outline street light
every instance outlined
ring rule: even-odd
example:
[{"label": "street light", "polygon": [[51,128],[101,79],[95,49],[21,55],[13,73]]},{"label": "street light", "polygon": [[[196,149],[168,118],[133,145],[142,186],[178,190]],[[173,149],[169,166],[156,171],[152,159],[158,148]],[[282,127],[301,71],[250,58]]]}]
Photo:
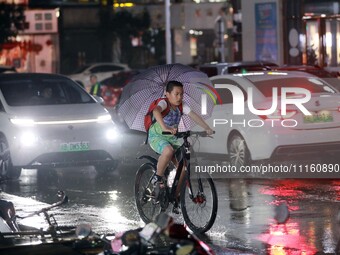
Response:
[{"label": "street light", "polygon": [[167,64],[171,64],[172,62],[172,53],[171,36],[171,32],[170,13],[170,0],[164,0],[165,2],[165,26],[166,52],[166,62]]},{"label": "street light", "polygon": [[225,44],[224,40],[225,30],[225,19],[223,15],[223,11],[221,9],[220,14],[216,19],[215,22],[215,32],[217,36],[219,49],[220,53],[220,60],[221,62],[225,62]]}]

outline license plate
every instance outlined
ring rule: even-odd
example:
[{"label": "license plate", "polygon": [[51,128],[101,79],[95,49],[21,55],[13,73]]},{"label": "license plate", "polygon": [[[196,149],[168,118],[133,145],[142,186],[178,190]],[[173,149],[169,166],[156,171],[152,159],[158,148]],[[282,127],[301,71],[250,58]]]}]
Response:
[{"label": "license plate", "polygon": [[331,122],[333,121],[333,117],[331,113],[332,112],[326,111],[320,111],[316,113],[312,113],[312,115],[308,115],[304,116],[304,123],[318,123],[327,122]]},{"label": "license plate", "polygon": [[85,141],[81,142],[76,142],[64,143],[60,144],[60,150],[64,152],[75,151],[86,151],[90,149],[90,145],[89,142]]}]

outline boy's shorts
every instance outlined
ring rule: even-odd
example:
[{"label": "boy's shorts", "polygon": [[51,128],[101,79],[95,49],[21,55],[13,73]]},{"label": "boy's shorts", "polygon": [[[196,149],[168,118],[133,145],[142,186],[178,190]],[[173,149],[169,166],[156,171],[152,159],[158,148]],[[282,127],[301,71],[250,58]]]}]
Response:
[{"label": "boy's shorts", "polygon": [[162,132],[163,131],[159,124],[157,122],[151,126],[149,130],[149,135],[148,139],[150,146],[156,153],[161,154],[166,146],[171,145],[175,151],[181,146],[181,144],[175,136],[171,135],[163,135]]}]

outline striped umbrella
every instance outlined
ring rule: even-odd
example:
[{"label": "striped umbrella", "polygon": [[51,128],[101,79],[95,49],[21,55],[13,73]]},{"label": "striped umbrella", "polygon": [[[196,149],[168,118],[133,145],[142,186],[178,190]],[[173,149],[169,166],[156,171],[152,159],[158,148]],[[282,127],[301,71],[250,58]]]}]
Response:
[{"label": "striped umbrella", "polygon": [[[144,118],[151,103],[155,100],[165,95],[165,90],[167,82],[171,80],[175,80],[181,82],[184,86],[184,94],[183,101],[195,112],[204,118],[208,118],[211,114],[214,106],[216,104],[216,100],[221,101],[217,93],[206,74],[198,70],[188,66],[180,64],[166,64],[152,67],[137,75],[124,87],[118,107],[118,113],[125,121],[129,128],[145,132],[144,123]],[[194,122],[187,116],[184,114],[178,127],[180,131],[190,130],[194,126]],[[202,116],[202,94],[205,102],[203,110],[204,114]]]}]

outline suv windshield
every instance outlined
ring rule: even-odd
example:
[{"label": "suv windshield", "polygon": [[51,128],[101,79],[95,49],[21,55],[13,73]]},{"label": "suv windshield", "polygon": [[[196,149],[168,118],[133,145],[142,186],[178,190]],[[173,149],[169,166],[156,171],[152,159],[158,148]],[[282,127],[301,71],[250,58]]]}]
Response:
[{"label": "suv windshield", "polygon": [[26,106],[41,105],[72,104],[95,103],[91,96],[85,92],[82,88],[72,81],[61,77],[55,76],[55,78],[41,76],[35,76],[31,77],[25,76],[4,76],[0,78],[0,89],[8,105],[13,106]]}]

